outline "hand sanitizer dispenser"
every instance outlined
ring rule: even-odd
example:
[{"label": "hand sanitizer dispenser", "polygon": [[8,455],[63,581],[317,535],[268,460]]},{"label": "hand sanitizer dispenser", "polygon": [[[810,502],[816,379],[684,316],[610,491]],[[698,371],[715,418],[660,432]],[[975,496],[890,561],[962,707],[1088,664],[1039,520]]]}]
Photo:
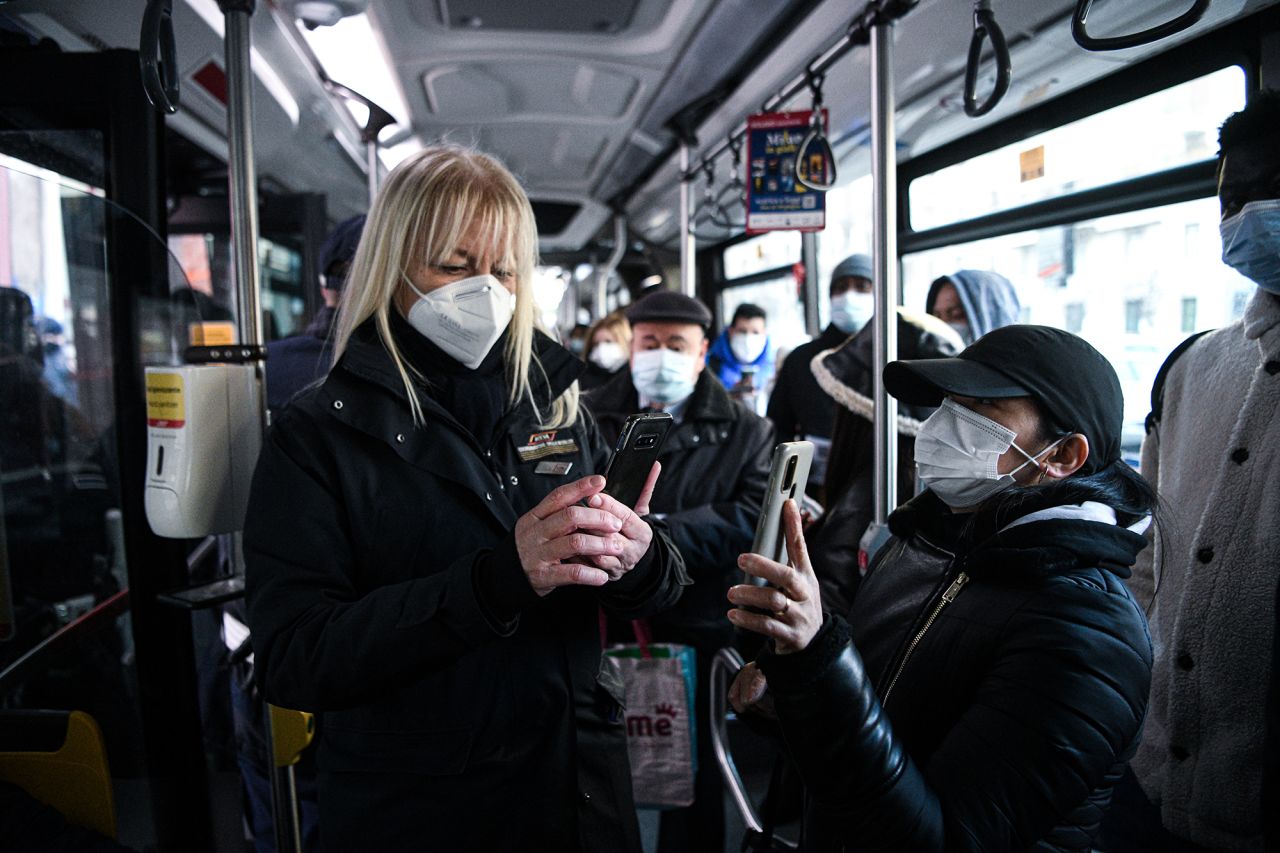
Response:
[{"label": "hand sanitizer dispenser", "polygon": [[255,368],[252,364],[206,364],[175,367],[148,367],[145,372],[148,419],[148,459],[145,504],[148,520],[155,534],[171,538],[195,538],[242,529],[251,479],[262,441],[261,405]]}]

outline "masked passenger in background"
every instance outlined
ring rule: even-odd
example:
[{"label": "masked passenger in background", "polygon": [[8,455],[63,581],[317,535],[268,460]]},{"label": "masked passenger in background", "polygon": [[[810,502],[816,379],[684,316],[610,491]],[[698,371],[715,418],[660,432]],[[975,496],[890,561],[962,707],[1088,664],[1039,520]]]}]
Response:
[{"label": "masked passenger in background", "polygon": [[733,398],[741,402],[752,412],[763,416],[774,378],[776,350],[767,328],[767,315],[764,309],[751,303],[741,303],[735,310],[729,326],[712,342],[707,357],[707,364]]},{"label": "masked passenger in background", "polygon": [[531,204],[511,173],[491,157],[461,147],[435,145],[394,168],[372,207],[344,293],[334,345],[336,362],[324,383],[298,394],[269,431],[255,473],[244,534],[248,612],[259,682],[268,702],[318,713],[317,763],[321,846],[328,851],[375,849],[640,851],[616,673],[602,657],[598,609],[629,619],[654,613],[677,601],[684,578],[680,556],[644,516],[653,476],[634,511],[601,493],[609,449],[579,405],[576,380],[584,365],[536,327],[532,291],[537,239]]},{"label": "masked passenger in background", "polygon": [[835,417],[836,402],[820,388],[809,365],[813,358],[823,352],[837,348],[852,335],[860,331],[874,313],[874,300],[872,289],[872,259],[868,254],[854,254],[840,262],[832,273],[829,287],[831,322],[818,337],[797,347],[788,354],[778,367],[778,379],[769,400],[767,415],[774,424],[779,441],[808,440],[816,445],[807,492],[821,500]]},{"label": "masked passenger in background", "polygon": [[582,391],[589,391],[606,383],[616,375],[629,361],[632,335],[630,324],[623,311],[617,310],[600,319],[589,329],[584,357],[588,365],[579,380]]},{"label": "masked passenger in background", "polygon": [[[811,554],[830,606],[838,608],[847,603],[858,578],[860,542],[873,519],[874,406],[872,401],[873,329],[870,323],[837,350],[820,354],[810,364],[818,385],[837,403],[833,439],[825,487],[826,516],[810,531]],[[898,355],[905,360],[955,356],[966,344],[961,331],[979,336],[1019,320],[1020,304],[1011,282],[995,272],[964,270],[936,280],[931,287],[925,316],[899,308],[898,327]],[[932,413],[932,407],[900,403],[898,423],[899,456],[898,477],[899,502],[908,500],[916,492],[916,473],[912,460],[912,444],[922,421]]]},{"label": "masked passenger in background", "polygon": [[771,638],[770,646],[738,675],[729,698],[741,713],[768,696],[806,788],[805,851],[1090,850],[1114,785],[1137,747],[1149,689],[1152,651],[1144,615],[1125,585],[1156,497],[1148,484],[1119,458],[1124,399],[1115,372],[1103,356],[1074,334],[1041,326],[1016,325],[990,332],[955,358],[891,362],[883,373],[889,392],[908,405],[941,406],[921,425],[913,453],[927,490],[889,516],[892,537],[879,552],[845,612],[829,612],[808,557],[798,511],[792,502],[784,516],[791,567],[746,554],[739,565],[774,588],[740,585],[729,591],[733,624]]}]

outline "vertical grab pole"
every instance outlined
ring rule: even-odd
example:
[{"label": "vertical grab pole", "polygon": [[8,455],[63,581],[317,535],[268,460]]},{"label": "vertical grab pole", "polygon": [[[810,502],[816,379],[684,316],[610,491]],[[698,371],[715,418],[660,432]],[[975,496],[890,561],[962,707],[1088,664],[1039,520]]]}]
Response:
[{"label": "vertical grab pole", "polygon": [[621,213],[615,213],[613,221],[614,231],[614,246],[604,266],[597,270],[596,289],[594,300],[592,321],[597,322],[607,314],[608,281],[616,270],[627,249],[627,220]]},{"label": "vertical grab pole", "polygon": [[369,207],[371,211],[379,189],[380,181],[378,150],[379,146],[376,135],[371,139],[366,139],[367,186]]},{"label": "vertical grab pole", "polygon": [[690,229],[692,212],[691,207],[692,180],[689,176],[692,143],[688,138],[680,140],[679,159],[681,176],[679,194],[680,248],[681,275],[680,290],[685,295],[696,298],[696,280],[695,276],[696,240]]},{"label": "vertical grab pole", "polygon": [[225,19],[225,42],[228,96],[228,122],[229,186],[231,205],[232,247],[237,288],[241,344],[260,347],[264,342],[263,322],[260,304],[260,283],[257,248],[259,232],[255,166],[252,139],[252,77],[250,65],[250,22],[256,0],[219,0]]},{"label": "vertical grab pole", "polygon": [[887,392],[883,380],[883,368],[897,353],[898,262],[896,240],[896,145],[894,116],[893,45],[893,22],[883,18],[873,25],[871,41],[873,212],[873,257],[875,313],[873,335],[874,464],[875,468],[874,523],[882,526],[897,504],[898,447],[896,438],[897,402]]},{"label": "vertical grab pole", "polygon": [[802,261],[804,269],[803,299],[806,333],[812,337],[817,337],[821,332],[819,312],[820,294],[818,267],[819,234],[815,232],[802,232]]}]

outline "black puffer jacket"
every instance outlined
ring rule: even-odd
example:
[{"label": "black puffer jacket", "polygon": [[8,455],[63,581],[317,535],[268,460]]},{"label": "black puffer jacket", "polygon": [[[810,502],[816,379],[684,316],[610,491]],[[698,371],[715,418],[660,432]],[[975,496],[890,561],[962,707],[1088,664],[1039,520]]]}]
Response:
[{"label": "black puffer jacket", "polygon": [[868,850],[961,851],[1088,850],[1123,766],[1136,747],[1147,702],[1152,652],[1144,617],[1122,581],[1145,540],[1136,533],[1102,522],[1060,518],[1034,519],[994,532],[986,519],[953,515],[928,491],[890,516],[894,538],[882,549],[857,594],[849,622],[831,616],[810,646],[798,655],[760,657],[789,748],[807,785],[806,851]]}]

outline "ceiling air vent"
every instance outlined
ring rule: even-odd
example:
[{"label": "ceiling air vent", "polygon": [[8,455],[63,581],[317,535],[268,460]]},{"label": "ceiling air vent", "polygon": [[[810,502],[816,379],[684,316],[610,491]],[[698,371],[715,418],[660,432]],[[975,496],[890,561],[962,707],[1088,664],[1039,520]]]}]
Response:
[{"label": "ceiling air vent", "polygon": [[581,206],[574,203],[557,202],[533,200],[532,205],[539,236],[552,236],[561,234],[568,226],[580,210]]},{"label": "ceiling air vent", "polygon": [[442,19],[448,27],[461,30],[570,32],[611,35],[623,32],[630,25],[639,0],[561,0],[555,3],[515,2],[508,0],[438,0]]}]

